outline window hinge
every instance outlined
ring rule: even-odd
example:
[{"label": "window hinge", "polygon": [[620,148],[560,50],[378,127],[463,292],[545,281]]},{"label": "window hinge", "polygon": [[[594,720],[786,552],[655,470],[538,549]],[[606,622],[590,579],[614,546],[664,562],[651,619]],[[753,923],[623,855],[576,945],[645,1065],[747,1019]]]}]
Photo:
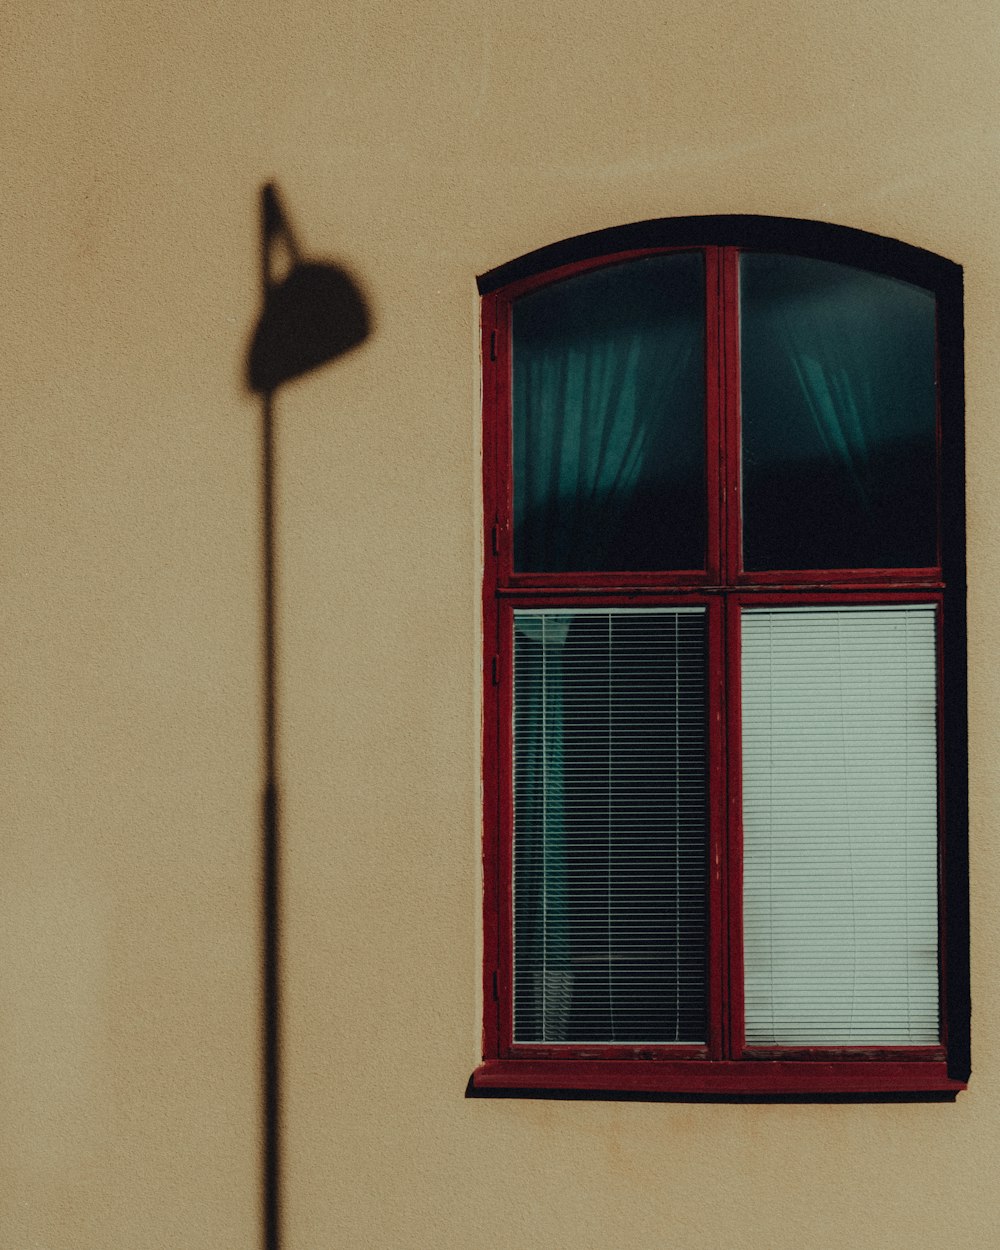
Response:
[{"label": "window hinge", "polygon": [[499,524],[494,524],[492,528],[492,553],[495,557],[499,555]]},{"label": "window hinge", "polygon": [[490,340],[490,361],[496,361],[497,357],[497,332],[495,329],[491,331]]},{"label": "window hinge", "polygon": [[492,974],[492,991],[493,999],[495,1002],[499,1001],[498,984],[498,971],[494,970]]},{"label": "window hinge", "polygon": [[494,655],[492,659],[492,681],[494,685],[499,685],[500,679],[501,664],[499,655]]}]

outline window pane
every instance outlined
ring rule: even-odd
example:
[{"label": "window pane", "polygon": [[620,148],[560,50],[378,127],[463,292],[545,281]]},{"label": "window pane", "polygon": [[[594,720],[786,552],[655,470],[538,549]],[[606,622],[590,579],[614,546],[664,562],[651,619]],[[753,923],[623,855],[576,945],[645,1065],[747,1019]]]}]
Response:
[{"label": "window pane", "polygon": [[705,264],[699,251],[652,258],[596,271],[553,285],[517,301],[513,315],[513,428],[514,564],[519,572],[699,569],[704,567],[706,524],[704,381]]},{"label": "window pane", "polygon": [[516,611],[514,691],[514,1037],[518,1042],[699,1042],[706,1031],[706,642],[703,608],[640,610]]},{"label": "window pane", "polygon": [[810,607],[746,610],[742,619],[744,893],[746,1033],[748,1044],[853,1045],[932,1044],[938,1042],[936,652],[934,607],[925,605],[901,607]]},{"label": "window pane", "polygon": [[935,302],[932,294],[915,286],[838,264],[787,256],[746,253],[741,258],[741,307],[743,538],[744,568],[749,570],[905,567],[936,566],[936,459]]}]

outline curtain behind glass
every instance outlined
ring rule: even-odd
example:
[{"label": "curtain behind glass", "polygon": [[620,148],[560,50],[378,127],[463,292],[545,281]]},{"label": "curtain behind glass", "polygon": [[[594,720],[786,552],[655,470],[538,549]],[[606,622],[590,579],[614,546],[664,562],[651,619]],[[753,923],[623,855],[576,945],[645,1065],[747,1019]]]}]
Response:
[{"label": "curtain behind glass", "polygon": [[522,298],[513,307],[514,558],[516,571],[538,572],[693,569],[704,567],[706,526],[704,406],[704,261],[699,251],[646,259],[581,275]]},{"label": "curtain behind glass", "polygon": [[744,568],[750,570],[830,568],[918,567],[936,565],[936,456],[935,303],[932,293],[905,283],[838,264],[788,256],[745,253],[740,260]]}]

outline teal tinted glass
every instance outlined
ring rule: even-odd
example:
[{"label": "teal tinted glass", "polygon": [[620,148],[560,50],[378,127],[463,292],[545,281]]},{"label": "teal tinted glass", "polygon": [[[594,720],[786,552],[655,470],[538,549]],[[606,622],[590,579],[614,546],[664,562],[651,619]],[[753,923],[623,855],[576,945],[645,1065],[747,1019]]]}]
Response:
[{"label": "teal tinted glass", "polygon": [[704,568],[706,532],[705,441],[705,279],[702,253],[688,252],[645,259],[584,274],[522,297],[513,310],[513,451],[514,567],[519,572],[544,572],[695,569]]},{"label": "teal tinted glass", "polygon": [[918,567],[936,565],[936,444],[935,299],[930,292],[906,283],[834,263],[788,256],[747,253],[740,260],[742,413],[743,566],[747,570]]}]

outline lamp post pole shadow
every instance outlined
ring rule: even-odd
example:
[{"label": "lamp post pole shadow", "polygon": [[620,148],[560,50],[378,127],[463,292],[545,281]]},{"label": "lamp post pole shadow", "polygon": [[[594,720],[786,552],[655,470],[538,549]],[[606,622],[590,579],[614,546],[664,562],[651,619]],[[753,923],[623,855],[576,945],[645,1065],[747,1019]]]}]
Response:
[{"label": "lamp post pole shadow", "polygon": [[273,390],[262,394],[264,627],[264,712],[265,778],[262,807],[263,1054],[263,1097],[264,1103],[263,1188],[264,1250],[280,1250],[281,1150],[280,1093],[281,1079],[280,918],[279,795],[277,778],[274,556],[273,458]]},{"label": "lamp post pole shadow", "polygon": [[[304,261],[282,208],[275,184],[267,183],[261,191],[261,260],[262,308],[248,353],[247,380],[250,389],[261,397],[263,622],[264,782],[262,801],[262,1090],[263,1100],[262,1217],[264,1250],[281,1250],[282,1213],[281,884],[280,788],[278,764],[275,457],[274,402],[279,385],[331,361],[363,342],[370,332],[370,316],[364,297],[350,276],[342,268],[325,261]],[[283,243],[289,267],[281,277],[276,273],[278,244]]]}]

